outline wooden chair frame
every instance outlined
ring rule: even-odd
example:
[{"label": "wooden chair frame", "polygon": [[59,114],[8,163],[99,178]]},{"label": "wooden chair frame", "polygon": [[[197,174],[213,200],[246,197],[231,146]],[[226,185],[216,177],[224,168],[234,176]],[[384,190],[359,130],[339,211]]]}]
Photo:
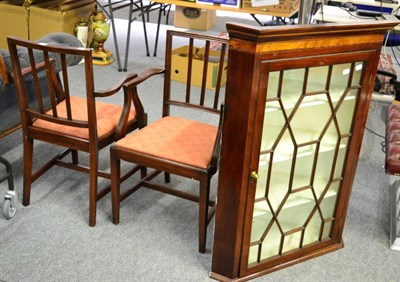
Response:
[{"label": "wooden chair frame", "polygon": [[[103,171],[99,171],[99,150],[109,145],[129,132],[145,126],[147,122],[147,116],[139,99],[132,90],[127,83],[135,79],[137,75],[132,73],[127,75],[112,87],[104,91],[98,92],[94,91],[94,79],[91,49],[44,45],[10,36],[8,42],[13,69],[13,78],[16,84],[21,116],[24,153],[24,161],[23,206],[30,205],[31,185],[35,181],[54,165],[60,166],[89,174],[89,226],[96,226],[96,203],[110,191],[110,184],[98,192],[98,177],[110,179],[110,173]],[[71,56],[81,56],[84,60],[85,84],[87,107],[87,120],[77,120],[73,118],[71,108],[71,99],[68,81],[68,66],[66,57]],[[123,89],[124,100],[120,117],[116,128],[105,136],[99,137],[96,110],[96,104],[98,99],[111,96],[122,90]],[[49,160],[46,164],[33,172],[33,159],[34,139],[64,147],[65,150]],[[39,120],[54,123],[61,126],[65,125],[76,128],[85,128],[88,132],[88,138],[78,137],[39,127],[34,124]],[[32,75],[32,80],[35,86],[38,104],[38,109],[31,108],[25,95],[24,80],[28,75]],[[43,104],[42,91],[38,81],[40,72],[45,72],[48,83],[48,91],[51,102],[51,111],[45,111]],[[21,68],[17,48],[26,48],[29,54],[30,68]],[[68,118],[59,117],[57,113],[57,106],[61,101],[66,104]],[[78,152],[86,152],[89,156],[89,167],[79,163]],[[34,52],[40,52],[45,59],[41,62],[36,62]],[[128,124],[128,115],[134,106],[135,116],[132,122]],[[57,73],[55,55],[59,60],[61,71]],[[126,176],[134,173],[139,168],[135,167]],[[63,160],[67,155],[71,155],[71,161]]]},{"label": "wooden chair frame", "polygon": [[[220,91],[223,67],[227,45],[227,39],[199,34],[168,30],[167,35],[164,88],[163,109],[163,117],[170,116],[170,107],[175,106],[182,107],[186,109],[205,111],[209,113],[220,115],[220,120],[211,160],[207,168],[203,169],[185,164],[144,154],[127,149],[121,148],[117,144],[112,146],[110,150],[111,154],[111,171],[112,193],[113,223],[119,224],[119,215],[120,203],[141,187],[145,187],[199,203],[199,252],[204,253],[206,250],[206,240],[207,226],[213,217],[215,210],[215,201],[210,200],[210,182],[213,175],[217,172],[221,140],[221,133],[223,112],[219,108]],[[171,66],[173,42],[173,37],[183,37],[189,39],[189,46],[186,91],[185,95],[186,101],[182,102],[175,100],[171,97]],[[211,40],[221,43],[221,55],[217,84],[214,94],[214,99],[211,107],[207,107],[204,102],[206,91],[207,64],[209,59],[210,44]],[[202,86],[200,88],[200,99],[199,103],[191,103],[191,82],[193,55],[194,48],[193,44],[195,39],[205,40],[205,49]],[[170,182],[170,174],[173,174],[199,181],[199,190],[198,194],[193,194],[178,190],[168,186],[160,185],[150,181],[162,172],[165,172],[165,182]],[[150,173],[146,175],[146,170],[142,170],[141,179],[139,183],[120,193],[121,178],[121,160],[133,163],[143,167],[155,169]],[[139,84],[133,81],[128,83],[134,88]]]}]

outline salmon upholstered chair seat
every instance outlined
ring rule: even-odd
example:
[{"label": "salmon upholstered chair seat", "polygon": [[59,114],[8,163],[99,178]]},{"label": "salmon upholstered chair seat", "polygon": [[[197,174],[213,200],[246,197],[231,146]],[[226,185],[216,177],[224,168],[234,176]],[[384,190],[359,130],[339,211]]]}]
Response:
[{"label": "salmon upholstered chair seat", "polygon": [[[99,139],[110,135],[116,130],[122,110],[122,106],[105,103],[100,101],[96,101],[97,130]],[[57,132],[84,139],[89,139],[89,132],[87,128],[79,128],[46,121],[41,119],[39,119],[34,122],[34,126]],[[79,120],[87,122],[88,118],[87,109],[87,100],[81,97],[71,96],[70,100],[72,107],[72,116],[75,120]],[[57,105],[57,113],[59,117],[67,118],[66,103],[63,101]],[[136,115],[135,110],[131,110],[128,117],[128,124],[132,124],[136,119]],[[52,110],[50,110],[46,113],[52,114]]]},{"label": "salmon upholstered chair seat", "polygon": [[213,125],[203,123],[178,117],[171,116],[167,116],[128,136],[116,142],[117,147],[135,152],[144,154],[167,160],[174,162],[205,169],[210,165],[213,150],[216,138],[218,127]]}]

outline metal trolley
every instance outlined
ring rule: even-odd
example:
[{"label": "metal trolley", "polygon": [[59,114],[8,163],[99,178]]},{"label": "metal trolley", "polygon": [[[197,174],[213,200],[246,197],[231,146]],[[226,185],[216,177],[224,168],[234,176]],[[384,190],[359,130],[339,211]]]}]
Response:
[{"label": "metal trolley", "polygon": [[2,209],[3,215],[6,219],[10,219],[15,215],[17,207],[17,194],[15,190],[14,191],[14,186],[12,170],[10,163],[4,158],[0,156],[0,163],[2,163],[6,168],[6,174],[0,177],[0,183],[1,183],[6,180],[8,181],[8,190],[5,195],[4,198],[3,208]]}]

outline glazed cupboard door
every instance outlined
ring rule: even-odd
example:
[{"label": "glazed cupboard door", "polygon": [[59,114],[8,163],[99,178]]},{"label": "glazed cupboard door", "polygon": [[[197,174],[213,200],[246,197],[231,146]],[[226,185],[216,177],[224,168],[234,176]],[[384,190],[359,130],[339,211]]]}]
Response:
[{"label": "glazed cupboard door", "polygon": [[259,271],[259,268],[272,267],[281,263],[288,255],[292,259],[316,248],[321,244],[329,244],[337,239],[341,220],[340,201],[346,201],[344,180],[352,175],[346,175],[346,166],[354,133],[356,116],[362,106],[359,102],[362,86],[369,84],[366,67],[375,53],[366,51],[358,54],[355,60],[347,54],[339,54],[322,57],[318,56],[300,59],[261,61],[258,98],[258,105],[255,117],[255,130],[251,161],[251,176],[248,183],[248,194],[243,243],[241,271],[243,275]]},{"label": "glazed cupboard door", "polygon": [[355,24],[334,24],[272,27],[256,27],[227,23],[229,35],[229,48],[225,104],[213,246],[211,277],[221,281],[246,280],[343,248],[342,236],[372,91],[384,35],[390,29],[399,23],[379,21],[373,23]]}]

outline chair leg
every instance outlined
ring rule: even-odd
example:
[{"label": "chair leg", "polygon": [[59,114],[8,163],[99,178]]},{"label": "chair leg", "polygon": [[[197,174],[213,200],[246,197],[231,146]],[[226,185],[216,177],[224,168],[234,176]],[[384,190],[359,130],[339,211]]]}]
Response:
[{"label": "chair leg", "polygon": [[147,167],[140,167],[140,169],[141,179],[145,178],[147,175]]},{"label": "chair leg", "polygon": [[71,154],[72,162],[73,164],[77,164],[79,163],[78,152],[77,150],[71,150]]},{"label": "chair leg", "polygon": [[23,180],[23,200],[22,202],[24,206],[28,206],[30,203],[30,199],[32,180],[32,174],[33,152],[33,139],[28,138],[24,138],[24,143],[23,148],[24,152],[23,157],[24,161],[23,168],[24,179]]},{"label": "chair leg", "polygon": [[170,183],[170,173],[164,172],[164,180],[166,183]]},{"label": "chair leg", "polygon": [[120,206],[120,160],[116,155],[115,149],[111,146],[110,153],[110,163],[111,177],[112,209],[112,215],[113,223],[115,224],[119,224]]},{"label": "chair leg", "polygon": [[89,178],[89,226],[94,227],[96,224],[96,212],[97,198],[97,194],[98,176],[97,178],[98,170],[98,152],[97,150],[94,152],[90,153],[89,159],[90,157]]},{"label": "chair leg", "polygon": [[205,253],[206,249],[206,237],[207,233],[208,213],[209,194],[210,186],[210,181],[208,176],[204,176],[200,181],[199,190],[199,252],[201,253]]}]

